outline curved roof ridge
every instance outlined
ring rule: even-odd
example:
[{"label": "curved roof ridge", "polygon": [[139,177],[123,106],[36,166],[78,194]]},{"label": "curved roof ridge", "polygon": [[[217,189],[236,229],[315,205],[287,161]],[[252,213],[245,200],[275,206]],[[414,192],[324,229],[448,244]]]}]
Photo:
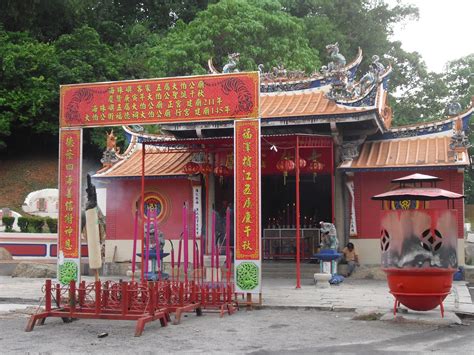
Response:
[{"label": "curved roof ridge", "polygon": [[471,103],[471,106],[464,111],[455,116],[450,117],[442,119],[439,119],[427,121],[423,121],[406,125],[399,126],[393,127],[389,130],[394,131],[399,131],[405,129],[420,128],[420,126],[425,126],[445,124],[450,122],[454,122],[455,120],[459,118],[463,118],[470,114],[474,113],[474,107]]}]

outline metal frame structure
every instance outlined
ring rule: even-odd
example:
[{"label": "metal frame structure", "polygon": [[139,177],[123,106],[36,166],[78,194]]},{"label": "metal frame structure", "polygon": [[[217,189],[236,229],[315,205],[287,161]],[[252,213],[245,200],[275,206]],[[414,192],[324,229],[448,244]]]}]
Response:
[{"label": "metal frame structure", "polygon": [[[142,169],[141,182],[142,216],[145,186],[145,156],[148,154],[163,154],[181,152],[203,152],[208,153],[228,150],[232,145],[233,137],[221,137],[217,138],[194,138],[188,139],[166,140],[161,141],[151,140],[142,141]],[[274,144],[283,144],[285,149],[289,150],[294,148],[295,155],[295,159],[299,163],[300,149],[330,148],[331,165],[330,169],[331,173],[331,214],[334,222],[335,209],[334,196],[335,185],[334,178],[334,144],[331,136],[301,134],[287,134],[283,135],[262,135],[260,139],[263,146],[270,148]],[[301,240],[300,205],[300,166],[297,162],[295,170],[296,176],[296,264],[296,288],[301,288],[301,252],[300,248]],[[160,147],[155,151],[146,152],[146,145]],[[206,195],[206,221],[207,219],[209,197]],[[209,190],[208,181],[206,178],[206,194]],[[293,138],[295,142],[288,142],[288,138]],[[144,281],[143,267],[141,277]],[[144,222],[142,218],[142,230],[144,227]],[[205,146],[210,144],[212,147]]]}]

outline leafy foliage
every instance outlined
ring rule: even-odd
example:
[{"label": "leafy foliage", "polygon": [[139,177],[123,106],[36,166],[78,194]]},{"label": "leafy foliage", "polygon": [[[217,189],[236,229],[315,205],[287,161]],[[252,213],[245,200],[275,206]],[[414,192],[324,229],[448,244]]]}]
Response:
[{"label": "leafy foliage", "polygon": [[5,216],[2,217],[2,222],[5,226],[5,232],[12,232],[13,230],[13,226],[15,219],[15,217]]},{"label": "leafy foliage", "polygon": [[17,223],[19,227],[21,232],[25,233],[29,231],[28,230],[29,222],[30,222],[28,217],[18,217]]},{"label": "leafy foliage", "polygon": [[57,219],[48,217],[47,219],[46,217],[46,223],[48,227],[50,233],[57,233],[58,221]]},{"label": "leafy foliage", "polygon": [[[0,150],[20,138],[39,143],[48,134],[52,141],[57,141],[58,93],[60,85],[65,84],[207,73],[206,61],[212,57],[217,68],[221,68],[226,62],[228,53],[241,52],[239,70],[255,70],[261,62],[267,71],[282,63],[287,69],[300,69],[310,73],[329,61],[325,48],[326,44],[338,42],[341,50],[348,60],[354,56],[359,46],[363,49],[365,58],[386,54],[384,61],[393,65],[391,104],[394,110],[394,124],[404,124],[442,117],[447,102],[458,100],[464,108],[469,104],[473,89],[469,82],[472,78],[472,55],[449,63],[445,74],[430,73],[419,54],[403,51],[400,43],[389,40],[395,25],[418,18],[418,8],[398,2],[392,8],[382,0],[188,0],[26,0],[20,1],[6,0],[0,3]],[[104,129],[92,129],[85,132],[85,144],[102,149]],[[364,61],[361,71],[365,70],[370,59]]]},{"label": "leafy foliage", "polygon": [[[258,64],[264,64],[266,70],[281,64],[290,69],[300,69],[310,73],[328,61],[324,48],[326,44],[338,41],[342,52],[350,59],[361,46],[368,57],[395,49],[391,54],[401,73],[413,78],[425,75],[426,71],[408,70],[420,66],[420,57],[404,52],[387,39],[394,25],[417,17],[417,9],[410,5],[400,5],[390,8],[381,0],[307,0],[301,1],[279,0],[186,0],[31,0],[17,1],[7,0],[0,3],[0,115],[0,149],[14,142],[20,136],[31,141],[43,141],[45,136],[50,135],[51,142],[57,140],[58,94],[59,85],[65,84],[207,73],[206,61],[212,56],[218,68],[223,67],[229,53],[241,52],[239,70],[256,70]],[[100,146],[103,142],[103,130],[95,129],[85,133],[85,145]],[[410,106],[401,102],[396,111],[406,114]],[[395,84],[415,87],[415,79],[408,83]],[[404,72],[405,63],[411,64]]]},{"label": "leafy foliage", "polygon": [[259,63],[263,64],[267,69],[282,63],[289,69],[301,69],[310,72],[319,67],[320,63],[317,51],[311,48],[305,34],[304,22],[282,11],[280,3],[274,0],[247,1],[243,0],[223,0],[217,4],[209,6],[207,10],[198,13],[196,19],[187,25],[179,19],[176,25],[153,49],[153,58],[150,62],[151,68],[159,76],[199,74],[207,73],[206,63],[209,58],[215,58],[217,65],[221,67],[226,62],[228,53],[239,52],[240,58],[239,69],[244,70],[256,70]]},{"label": "leafy foliage", "polygon": [[23,131],[27,130],[33,133],[52,132],[57,132],[57,124],[50,118],[57,113],[58,87],[55,77],[55,70],[57,66],[57,57],[54,47],[49,44],[41,43],[22,32],[16,33],[3,31],[0,27],[0,148],[5,146],[4,136],[8,136],[16,131]]},{"label": "leafy foliage", "polygon": [[448,103],[457,102],[464,108],[468,107],[474,94],[474,87],[473,83],[474,77],[474,53],[465,57],[447,63],[445,70],[441,73],[437,73],[427,72],[424,65],[415,68],[408,65],[401,68],[406,69],[407,76],[411,72],[418,70],[418,76],[419,80],[408,82],[404,85],[400,85],[401,94],[392,103],[397,119],[397,124],[406,124],[436,119],[446,115],[446,107]]}]

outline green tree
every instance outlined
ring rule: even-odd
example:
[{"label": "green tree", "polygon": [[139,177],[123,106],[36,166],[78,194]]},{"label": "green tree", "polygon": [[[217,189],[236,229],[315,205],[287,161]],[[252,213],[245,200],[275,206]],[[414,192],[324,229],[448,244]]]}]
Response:
[{"label": "green tree", "polygon": [[295,69],[302,69],[310,72],[319,67],[320,63],[317,50],[311,49],[305,34],[304,22],[282,11],[281,4],[275,0],[260,0],[256,1],[234,0],[223,0],[217,4],[209,6],[207,10],[199,12],[195,19],[188,24],[178,20],[175,27],[152,49],[153,57],[150,61],[151,68],[158,76],[200,74],[207,73],[206,63],[209,58],[213,57],[217,66],[221,67],[226,62],[228,53],[237,52],[241,53],[239,66],[240,70],[256,70],[258,65],[262,63],[268,69],[279,64],[284,64],[286,68]]},{"label": "green tree", "polygon": [[5,147],[5,136],[16,135],[27,142],[33,134],[57,132],[57,118],[58,87],[55,75],[58,63],[55,49],[52,45],[39,42],[23,32],[6,32],[0,28],[0,148]]},{"label": "green tree", "polygon": [[75,30],[70,34],[65,34],[58,38],[54,45],[57,50],[58,59],[59,63],[57,75],[58,84],[67,84],[85,82],[102,81],[106,81],[122,79],[120,73],[123,67],[122,59],[114,54],[113,50],[106,44],[102,42],[96,30],[88,26],[84,26]]},{"label": "green tree", "polygon": [[89,0],[2,0],[0,3],[0,21],[4,26],[5,30],[13,32],[28,32],[38,40],[46,42],[53,41],[63,34],[72,32],[76,27],[80,27],[84,22],[86,18],[86,7],[83,5]]},{"label": "green tree", "polygon": [[397,81],[397,87],[400,92],[392,101],[392,105],[394,109],[395,121],[396,125],[409,124],[425,121],[430,121],[444,117],[446,114],[446,108],[448,103],[457,102],[464,108],[468,107],[474,94],[474,87],[473,83],[474,77],[474,54],[446,63],[446,69],[440,73],[428,72],[424,63],[417,53],[412,53],[413,62],[408,56],[404,66],[398,65],[399,73],[394,73],[395,79],[402,76],[402,81]]},{"label": "green tree", "polygon": [[[304,0],[300,1],[286,0],[281,0],[284,9],[292,15],[305,20],[307,35],[313,48],[317,49],[323,56],[322,60],[326,62],[330,59],[325,56],[324,46],[330,43],[339,42],[341,53],[345,54],[348,61],[357,51],[359,46],[363,49],[365,58],[370,58],[375,54],[380,56],[388,52],[392,45],[389,37],[392,33],[395,25],[418,18],[418,9],[412,5],[403,5],[399,3],[391,8],[382,0]],[[367,68],[369,61],[363,62],[363,69]]]},{"label": "green tree", "polygon": [[[127,79],[129,78],[123,75],[125,65],[123,56],[118,54],[108,45],[102,42],[99,35],[96,30],[88,26],[83,26],[72,33],[61,36],[55,43],[58,59],[57,79],[59,84],[71,84],[85,82],[91,82],[110,81]],[[103,149],[105,142],[105,129],[95,128],[86,130],[85,129],[84,140],[85,145],[92,144],[98,150]],[[57,126],[57,113],[53,119]]]}]

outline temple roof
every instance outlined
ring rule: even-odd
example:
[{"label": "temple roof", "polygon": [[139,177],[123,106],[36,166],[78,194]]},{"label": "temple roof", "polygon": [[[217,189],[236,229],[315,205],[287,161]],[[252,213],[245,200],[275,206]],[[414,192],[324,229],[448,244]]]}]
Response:
[{"label": "temple roof", "polygon": [[456,153],[450,149],[451,138],[447,136],[441,137],[419,137],[408,139],[399,139],[375,141],[368,141],[363,144],[359,155],[356,159],[342,163],[339,167],[344,170],[363,170],[407,168],[445,167],[452,166],[463,167],[469,165],[469,159],[466,147]]},{"label": "temple roof", "polygon": [[439,135],[437,136],[452,135],[453,128],[456,128],[456,124],[460,124],[457,130],[467,131],[469,128],[469,122],[474,112],[474,100],[470,107],[457,115],[441,119],[436,119],[424,122],[419,122],[412,124],[392,127],[384,133],[379,132],[376,134],[368,138],[368,140],[382,140],[400,138],[405,138],[419,136],[430,136]]},{"label": "temple roof", "polygon": [[[205,145],[208,152],[227,152],[232,151],[234,137],[199,138],[181,139],[170,139],[166,136],[159,140],[147,134],[146,145],[146,152],[145,175],[149,177],[169,177],[186,176],[183,170],[185,164],[191,160],[194,153],[203,151]],[[106,178],[141,177],[142,161],[142,144],[138,143],[137,139],[133,139],[133,143],[130,146],[126,155],[123,159],[108,169],[98,171],[93,177],[96,178]],[[333,145],[331,136],[301,134],[297,135],[287,134],[289,135],[262,135],[261,140],[262,149],[271,149],[272,146],[277,145],[281,148],[294,145],[298,136],[300,148],[329,148]]]},{"label": "temple roof", "polygon": [[368,111],[373,109],[373,107],[358,107],[344,106],[326,98],[324,90],[308,90],[284,92],[261,94],[260,99],[260,110],[262,118],[298,117],[305,116],[334,115],[358,113]]},{"label": "temple roof", "polygon": [[[145,175],[150,176],[182,176],[186,175],[183,171],[184,165],[191,160],[192,153],[181,152],[160,154],[161,153],[148,154],[148,148],[147,151],[145,169]],[[106,171],[101,173],[95,174],[93,178],[106,178],[129,177],[141,177],[142,161],[142,154],[141,149],[136,149],[128,158],[121,161]],[[151,148],[149,149],[157,151],[156,149]]]}]

